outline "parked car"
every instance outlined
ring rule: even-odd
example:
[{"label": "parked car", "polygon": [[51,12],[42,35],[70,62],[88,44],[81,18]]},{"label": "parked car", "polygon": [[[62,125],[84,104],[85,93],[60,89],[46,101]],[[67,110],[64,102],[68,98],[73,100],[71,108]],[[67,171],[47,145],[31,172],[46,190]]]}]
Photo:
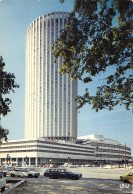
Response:
[{"label": "parked car", "polygon": [[124,182],[125,183],[133,183],[133,172],[129,172],[124,176],[120,176],[120,180]]},{"label": "parked car", "polygon": [[78,168],[80,166],[76,165],[70,165],[67,167],[72,168]]},{"label": "parked car", "polygon": [[7,174],[7,170],[3,168],[4,169],[0,169],[0,173],[2,173],[5,178]]},{"label": "parked car", "polygon": [[51,168],[49,169],[48,169],[44,172],[44,176],[51,178],[65,178],[78,180],[79,179],[83,176],[82,175],[81,173],[75,173],[71,172],[66,169],[55,168]]},{"label": "parked car", "polygon": [[2,193],[5,189],[6,183],[5,177],[4,179],[4,175],[1,171],[0,173],[0,188]]},{"label": "parked car", "polygon": [[32,171],[28,168],[23,168],[17,167],[19,168],[12,168],[8,170],[7,174],[8,174],[12,177],[18,176],[21,177],[25,177],[34,178],[32,177],[39,178],[37,177],[41,174],[38,172]]}]

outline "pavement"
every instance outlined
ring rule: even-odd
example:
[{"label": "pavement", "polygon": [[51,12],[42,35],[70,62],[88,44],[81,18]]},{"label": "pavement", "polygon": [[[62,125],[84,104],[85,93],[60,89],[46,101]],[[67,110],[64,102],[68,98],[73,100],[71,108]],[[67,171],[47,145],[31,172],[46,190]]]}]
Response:
[{"label": "pavement", "polygon": [[2,194],[6,194],[10,193],[15,189],[18,187],[18,188],[26,183],[26,180],[24,179],[17,180],[19,179],[15,180],[17,179],[10,179],[10,178],[6,180],[6,188],[4,192],[2,192]]},{"label": "pavement", "polygon": [[[47,169],[41,168],[36,169],[36,171],[40,171],[40,177],[38,178],[25,178],[26,182],[21,186],[15,188],[14,190],[10,191],[10,194],[21,194],[19,193],[26,194],[34,193],[41,194],[89,194],[87,193],[97,194],[101,193],[104,194],[108,193],[112,194],[116,194],[129,193],[133,194],[133,188],[132,184],[124,184],[124,183],[120,181],[119,177],[126,174],[129,170],[125,169],[102,169],[98,167],[86,167],[82,168],[69,168],[68,170],[72,171],[73,172],[77,172],[82,173],[83,177],[79,180],[59,179],[50,179],[46,177],[43,176],[43,172]],[[11,179],[11,177],[7,177],[7,179]]]}]

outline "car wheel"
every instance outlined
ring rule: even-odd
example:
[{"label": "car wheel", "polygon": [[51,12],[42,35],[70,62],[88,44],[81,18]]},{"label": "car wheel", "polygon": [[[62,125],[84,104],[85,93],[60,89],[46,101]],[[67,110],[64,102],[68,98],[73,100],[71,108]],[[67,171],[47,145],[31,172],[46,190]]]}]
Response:
[{"label": "car wheel", "polygon": [[79,180],[79,177],[75,177],[75,180]]},{"label": "car wheel", "polygon": [[38,178],[38,176],[35,176],[35,178]]},{"label": "car wheel", "polygon": [[53,179],[54,178],[52,174],[50,177],[50,179]]},{"label": "car wheel", "polygon": [[15,175],[13,174],[11,174],[11,177],[15,177]]},{"label": "car wheel", "polygon": [[33,178],[33,175],[31,174],[28,175],[29,178]]},{"label": "car wheel", "polygon": [[5,185],[2,189],[1,187],[1,192],[4,192],[5,190]]},{"label": "car wheel", "polygon": [[125,180],[122,182],[127,183],[128,183],[128,180]]},{"label": "car wheel", "polygon": [[78,180],[80,178],[76,176],[77,177],[72,177],[72,180]]},{"label": "car wheel", "polygon": [[76,177],[71,177],[72,180],[76,179],[74,178]]}]

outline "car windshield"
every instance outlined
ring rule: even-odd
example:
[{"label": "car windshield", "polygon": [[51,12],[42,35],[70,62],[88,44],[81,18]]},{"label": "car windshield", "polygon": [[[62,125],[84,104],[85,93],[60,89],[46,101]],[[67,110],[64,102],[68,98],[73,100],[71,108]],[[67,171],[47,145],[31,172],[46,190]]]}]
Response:
[{"label": "car windshield", "polygon": [[28,168],[25,169],[26,173],[27,172],[31,170]]},{"label": "car windshield", "polygon": [[128,176],[132,176],[133,174],[132,172],[129,172],[125,175]]},{"label": "car windshield", "polygon": [[128,176],[133,176],[133,174],[131,173],[129,173]]},{"label": "car windshield", "polygon": [[14,168],[12,167],[8,167],[7,170],[10,171],[14,170]]},{"label": "car windshield", "polygon": [[70,173],[72,173],[70,171],[66,170],[65,171],[65,172]]}]

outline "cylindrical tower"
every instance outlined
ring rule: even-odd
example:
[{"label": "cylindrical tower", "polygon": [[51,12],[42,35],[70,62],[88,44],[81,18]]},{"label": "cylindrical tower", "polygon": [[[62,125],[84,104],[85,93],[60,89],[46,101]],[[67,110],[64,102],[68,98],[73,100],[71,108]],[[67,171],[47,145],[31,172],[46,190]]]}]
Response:
[{"label": "cylindrical tower", "polygon": [[54,58],[52,55],[51,46],[60,35],[60,29],[64,28],[70,13],[64,12],[55,12],[50,14],[44,15],[38,18],[32,22],[27,31],[26,36],[26,62],[25,95],[25,138],[42,137],[53,139],[59,139],[63,140],[72,141],[77,137],[77,116],[76,103],[74,99],[77,95],[77,81],[72,81],[68,74],[63,75],[59,74],[59,70],[62,65],[60,57],[56,63],[54,63]]}]

